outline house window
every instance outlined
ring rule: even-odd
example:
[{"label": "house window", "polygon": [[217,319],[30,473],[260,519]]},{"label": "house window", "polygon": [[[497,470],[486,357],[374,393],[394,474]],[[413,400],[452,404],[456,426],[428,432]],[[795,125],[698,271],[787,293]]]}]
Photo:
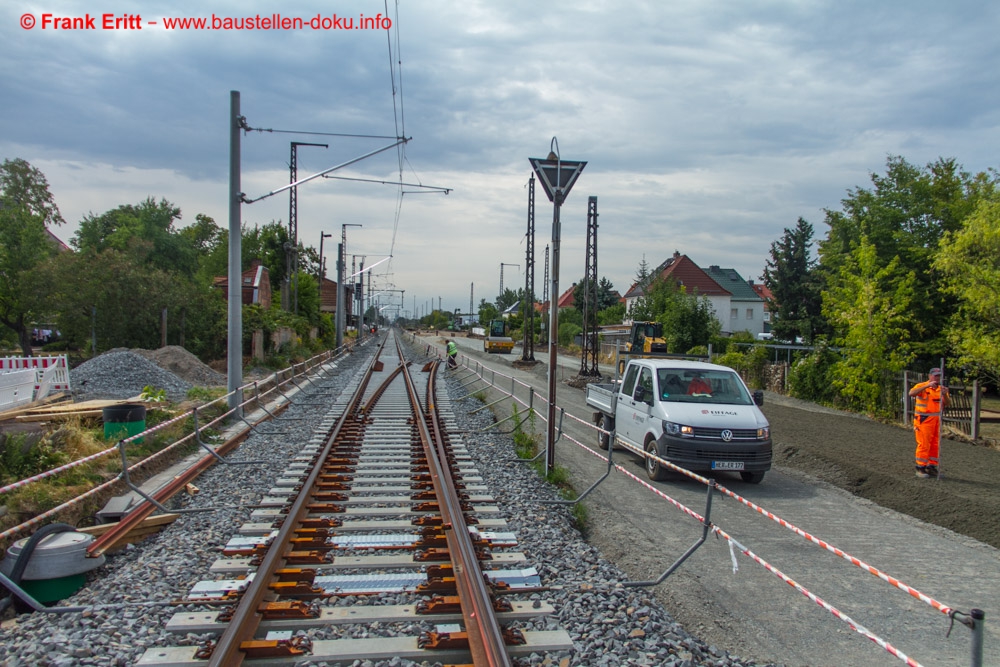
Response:
[{"label": "house window", "polygon": [[771,314],[768,310],[763,313],[763,321],[766,322],[770,322],[771,320]]},{"label": "house window", "polygon": [[731,310],[731,314],[730,316],[732,320],[738,319],[738,309],[736,308],[732,308]]},{"label": "house window", "polygon": [[753,320],[754,318],[753,312],[753,308],[747,308],[746,311],[746,319],[749,320]]}]

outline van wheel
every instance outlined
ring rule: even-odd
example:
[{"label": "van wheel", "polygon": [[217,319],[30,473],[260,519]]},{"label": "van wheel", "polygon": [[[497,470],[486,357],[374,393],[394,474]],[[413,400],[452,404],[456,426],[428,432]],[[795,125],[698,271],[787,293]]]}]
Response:
[{"label": "van wheel", "polygon": [[[646,456],[644,461],[648,478],[655,481],[663,481],[667,475],[666,471],[660,463],[650,456]],[[646,442],[645,450],[647,454],[657,455],[656,441],[652,439]]]},{"label": "van wheel", "polygon": [[[602,432],[599,432],[598,437],[598,446],[603,450],[609,450],[609,440],[610,436]],[[606,431],[611,431],[613,427],[613,420],[606,415],[602,415],[600,422],[600,427]]]},{"label": "van wheel", "polygon": [[739,473],[741,477],[744,482],[752,484],[757,484],[761,483],[765,475],[765,472],[751,472],[743,471]]}]

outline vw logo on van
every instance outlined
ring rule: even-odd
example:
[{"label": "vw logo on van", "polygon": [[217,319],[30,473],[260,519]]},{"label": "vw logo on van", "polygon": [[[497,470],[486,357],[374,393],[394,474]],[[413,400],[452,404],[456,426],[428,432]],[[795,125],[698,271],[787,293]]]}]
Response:
[{"label": "vw logo on van", "polygon": [[730,429],[725,429],[721,431],[721,439],[726,442],[732,441],[733,437],[733,433]]}]

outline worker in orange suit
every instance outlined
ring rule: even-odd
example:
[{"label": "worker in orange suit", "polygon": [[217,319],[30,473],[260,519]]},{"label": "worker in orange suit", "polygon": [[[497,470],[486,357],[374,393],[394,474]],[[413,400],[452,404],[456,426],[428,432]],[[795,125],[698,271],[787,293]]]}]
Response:
[{"label": "worker in orange suit", "polygon": [[915,385],[909,392],[909,396],[915,397],[914,425],[916,444],[915,460],[917,478],[938,477],[940,428],[942,411],[949,403],[948,389],[941,384],[942,377],[941,368],[933,368],[930,372],[928,381]]}]

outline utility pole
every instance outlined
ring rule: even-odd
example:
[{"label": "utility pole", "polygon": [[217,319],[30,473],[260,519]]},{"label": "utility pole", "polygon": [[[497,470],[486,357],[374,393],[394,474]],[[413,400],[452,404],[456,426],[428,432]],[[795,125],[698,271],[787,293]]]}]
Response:
[{"label": "utility pole", "polygon": [[474,313],[473,309],[474,305],[474,281],[470,285],[470,302],[469,311],[470,323]]},{"label": "utility pole", "polygon": [[325,275],[325,261],[323,251],[324,239],[332,237],[332,234],[328,234],[321,231],[321,238],[319,250],[318,290],[319,302],[319,313],[322,314],[322,309],[323,283]]},{"label": "utility pole", "polygon": [[524,333],[522,345],[522,361],[535,361],[533,354],[534,330],[534,316],[535,312],[534,303],[535,299],[534,292],[534,247],[535,225],[535,179],[532,173],[528,185],[528,209],[526,242],[525,310],[523,314],[523,325]]},{"label": "utility pole", "polygon": [[241,250],[242,233],[241,224],[241,207],[243,196],[241,189],[241,141],[240,132],[247,126],[246,119],[240,114],[240,92],[233,90],[231,94],[230,131],[229,218],[228,315],[227,369],[228,406],[239,417],[242,413],[240,406],[241,400],[239,389],[242,384],[242,316]]},{"label": "utility pole", "polygon": [[[286,267],[291,267],[293,281],[294,281],[293,313],[298,314],[298,283],[297,279],[298,257],[297,222],[297,186],[293,185],[289,190],[289,237],[292,248],[286,248]],[[297,180],[297,146],[321,146],[328,149],[328,144],[298,142],[292,141],[291,145],[290,162],[290,183],[294,184]],[[289,279],[286,275],[286,284]]]},{"label": "utility pole", "polygon": [[343,335],[349,316],[347,312],[347,307],[353,300],[354,293],[352,289],[352,299],[346,299],[346,288],[344,284],[346,265],[346,251],[347,247],[346,234],[346,227],[363,227],[359,223],[343,223],[342,228],[342,238],[338,248],[337,304],[336,317],[336,346],[338,350],[343,344]]}]

